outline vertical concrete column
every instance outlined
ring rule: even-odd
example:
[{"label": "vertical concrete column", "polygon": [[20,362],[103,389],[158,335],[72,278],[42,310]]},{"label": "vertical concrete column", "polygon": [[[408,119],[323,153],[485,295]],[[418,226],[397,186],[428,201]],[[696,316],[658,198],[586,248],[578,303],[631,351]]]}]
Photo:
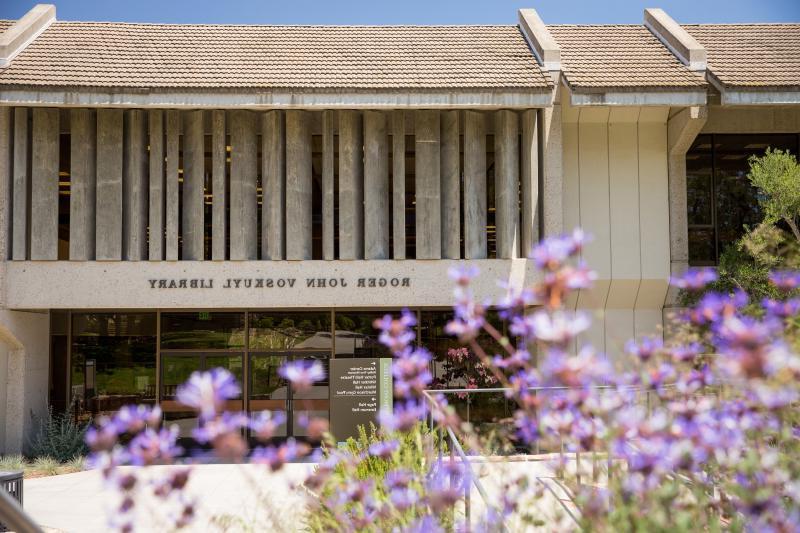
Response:
[{"label": "vertical concrete column", "polygon": [[202,260],[204,256],[204,134],[203,111],[199,110],[185,112],[184,117],[183,175],[182,204],[182,226],[181,230],[183,246],[182,256],[184,260]]},{"label": "vertical concrete column", "polygon": [[262,123],[262,177],[263,191],[262,214],[262,259],[281,260],[285,257],[285,178],[286,173],[284,115],[282,111],[270,111],[263,114]]},{"label": "vertical concrete column", "polygon": [[565,228],[563,209],[563,179],[562,146],[562,104],[554,103],[552,107],[544,108],[538,111],[538,125],[542,156],[540,161],[541,165],[542,197],[542,228],[544,237],[560,235],[566,230],[571,231],[569,227]]},{"label": "vertical concrete column", "polygon": [[256,115],[249,111],[231,111],[230,119],[231,149],[230,208],[230,260],[257,260],[257,200],[256,195],[257,173],[257,154]]},{"label": "vertical concrete column", "polygon": [[465,259],[487,259],[487,200],[486,177],[486,131],[485,116],[482,112],[470,111],[464,111],[464,213]]},{"label": "vertical concrete column", "polygon": [[211,124],[212,132],[212,188],[213,192],[212,203],[212,260],[225,260],[226,256],[227,225],[226,212],[226,160],[227,156],[226,141],[225,110],[213,110]]},{"label": "vertical concrete column", "polygon": [[70,114],[71,141],[70,152],[70,228],[69,259],[81,261],[93,260],[95,256],[95,220],[96,190],[96,119],[94,111],[87,109],[71,109]]},{"label": "vertical concrete column", "polygon": [[287,260],[312,260],[312,142],[308,112],[293,110],[286,112],[286,256]]},{"label": "vertical concrete column", "polygon": [[12,207],[12,260],[26,260],[28,256],[28,237],[29,229],[28,225],[30,209],[30,176],[29,127],[28,108],[14,108],[13,176]]},{"label": "vertical concrete column", "polygon": [[537,110],[530,109],[522,113],[521,187],[522,193],[522,256],[529,254],[539,238],[539,152]]},{"label": "vertical concrete column", "polygon": [[406,190],[405,175],[406,165],[405,154],[406,150],[405,139],[405,110],[395,110],[392,118],[393,166],[392,172],[393,218],[392,230],[393,238],[393,259],[405,259],[406,255]]},{"label": "vertical concrete column", "polygon": [[334,235],[335,225],[334,216],[335,198],[334,175],[334,126],[335,112],[331,110],[325,110],[322,115],[322,236],[323,260],[335,260],[334,247]]},{"label": "vertical concrete column", "polygon": [[415,111],[415,167],[416,210],[415,214],[416,226],[416,259],[441,259],[441,191],[440,168],[440,115],[438,111],[424,110]]},{"label": "vertical concrete column", "polygon": [[12,171],[13,152],[12,141],[13,137],[12,122],[12,108],[5,106],[0,106],[0,262],[11,258],[11,246],[12,216],[12,184],[13,180]]},{"label": "vertical concrete column", "polygon": [[123,256],[125,260],[139,261],[147,258],[147,209],[149,201],[148,171],[147,156],[147,145],[145,113],[142,109],[125,110],[124,119],[123,194]]},{"label": "vertical concrete column", "polygon": [[501,110],[496,113],[495,134],[495,181],[497,244],[497,258],[514,258],[519,256],[519,243],[520,239],[519,222],[519,157],[518,117],[515,112],[508,110]]},{"label": "vertical concrete column", "polygon": [[339,111],[339,240],[340,260],[363,259],[364,241],[363,215],[364,211],[363,200],[364,196],[363,183],[363,152],[362,121],[360,112],[349,110]]},{"label": "vertical concrete column", "polygon": [[149,247],[149,260],[158,261],[164,260],[164,181],[164,162],[165,158],[164,147],[164,129],[163,110],[149,110],[148,122],[149,130],[149,233],[148,237]]},{"label": "vertical concrete column", "polygon": [[118,109],[98,109],[97,114],[96,213],[96,260],[122,260],[122,223],[123,209],[122,202],[123,188],[122,184],[123,168],[123,111]]},{"label": "vertical concrete column", "polygon": [[166,259],[170,261],[178,260],[179,252],[179,149],[180,123],[180,112],[175,110],[169,110],[166,114],[166,166],[165,189],[166,251]]},{"label": "vertical concrete column", "polygon": [[460,221],[461,217],[460,208],[460,147],[458,111],[442,111],[441,116],[441,198],[442,220],[441,224],[442,238],[442,257],[449,259],[460,259]]},{"label": "vertical concrete column", "polygon": [[59,136],[59,110],[52,108],[33,108],[32,133],[31,198],[31,242],[30,247],[32,260],[58,260],[58,208]]},{"label": "vertical concrete column", "polygon": [[389,228],[390,224],[389,203],[389,193],[388,142],[386,122],[386,115],[379,111],[364,111],[364,209],[365,259],[389,259]]}]

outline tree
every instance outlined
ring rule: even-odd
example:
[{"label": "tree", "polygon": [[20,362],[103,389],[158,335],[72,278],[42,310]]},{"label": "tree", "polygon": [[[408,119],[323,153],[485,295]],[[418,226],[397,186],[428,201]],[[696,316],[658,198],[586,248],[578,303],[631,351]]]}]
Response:
[{"label": "tree", "polygon": [[789,227],[796,240],[800,243],[800,167],[795,156],[786,151],[768,149],[763,157],[752,156],[749,160],[750,168],[748,178],[754,187],[760,191],[759,202],[765,214],[764,222],[774,225],[781,221],[785,222]]}]

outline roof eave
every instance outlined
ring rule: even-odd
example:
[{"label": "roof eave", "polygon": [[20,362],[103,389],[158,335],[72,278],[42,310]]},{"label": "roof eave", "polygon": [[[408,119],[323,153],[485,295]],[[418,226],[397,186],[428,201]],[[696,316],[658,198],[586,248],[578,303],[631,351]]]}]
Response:
[{"label": "roof eave", "polygon": [[706,88],[702,86],[688,88],[678,87],[629,88],[611,87],[575,88],[565,81],[564,85],[568,88],[569,92],[571,105],[576,106],[692,106],[707,104],[707,95]]},{"label": "roof eave", "polygon": [[712,72],[708,70],[707,75],[708,81],[720,92],[720,104],[726,105],[800,105],[800,86],[762,86],[758,87],[726,85]]},{"label": "roof eave", "polygon": [[482,88],[455,90],[423,90],[413,89],[371,90],[297,90],[287,89],[206,91],[199,89],[151,89],[147,90],[115,88],[34,87],[3,86],[0,81],[0,104],[11,105],[79,107],[149,107],[172,108],[290,109],[294,108],[345,109],[450,108],[527,108],[551,106],[553,97],[551,88]]}]

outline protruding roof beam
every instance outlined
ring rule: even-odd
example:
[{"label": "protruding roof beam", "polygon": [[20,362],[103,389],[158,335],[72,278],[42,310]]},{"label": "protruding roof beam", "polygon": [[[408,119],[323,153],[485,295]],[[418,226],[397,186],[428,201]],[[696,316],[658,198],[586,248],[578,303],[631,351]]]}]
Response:
[{"label": "protruding roof beam", "polygon": [[663,10],[659,8],[649,8],[644,10],[644,25],[683,63],[692,71],[704,71],[707,67],[707,56],[705,48],[693,37]]},{"label": "protruding roof beam", "polygon": [[518,13],[519,24],[522,32],[529,43],[539,63],[545,70],[552,71],[559,71],[561,68],[560,47],[552,36],[535,9],[520,9]]},{"label": "protruding roof beam", "polygon": [[10,65],[11,61],[46,29],[56,18],[56,6],[51,4],[37,4],[21,18],[0,35],[0,68],[4,68]]}]

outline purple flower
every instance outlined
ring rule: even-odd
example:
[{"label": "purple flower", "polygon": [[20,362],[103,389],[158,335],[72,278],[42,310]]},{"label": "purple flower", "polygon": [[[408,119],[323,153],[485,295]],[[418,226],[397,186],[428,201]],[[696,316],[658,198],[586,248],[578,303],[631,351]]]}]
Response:
[{"label": "purple flower", "polygon": [[413,400],[409,400],[394,406],[394,412],[383,410],[378,414],[378,420],[381,426],[390,431],[408,431],[418,422],[424,419],[427,411],[424,405]]},{"label": "purple flower", "polygon": [[479,273],[478,267],[473,264],[460,264],[457,266],[451,267],[448,271],[448,276],[460,286],[468,286],[472,279],[477,277]]},{"label": "purple flower", "polygon": [[251,462],[255,464],[264,464],[270,467],[272,471],[278,470],[286,463],[306,455],[311,448],[305,443],[299,443],[293,439],[289,439],[286,443],[280,446],[258,447],[253,450],[251,457]]},{"label": "purple flower", "polygon": [[184,451],[176,444],[178,436],[178,429],[175,425],[170,428],[163,428],[157,431],[151,428],[148,428],[136,435],[131,441],[128,447],[128,451],[131,464],[139,466],[170,462],[181,454]]},{"label": "purple flower", "polygon": [[431,473],[426,483],[425,492],[426,500],[434,513],[439,513],[451,508],[456,502],[460,500],[469,482],[469,478],[463,466],[459,463],[445,463],[441,462],[435,464]]},{"label": "purple flower", "polygon": [[128,433],[137,433],[147,426],[156,427],[160,425],[162,417],[162,409],[158,406],[151,407],[146,405],[139,405],[135,406],[127,405],[121,408],[115,415],[113,420],[119,434]]},{"label": "purple flower", "polygon": [[388,471],[385,477],[385,485],[390,489],[408,486],[414,478],[412,472],[404,468]]},{"label": "purple flower", "polygon": [[551,237],[544,240],[534,247],[529,257],[534,260],[537,267],[543,270],[556,271],[570,258],[578,254],[588,239],[581,229],[575,229],[572,234],[558,237]]},{"label": "purple flower", "polygon": [[703,351],[703,346],[699,343],[695,342],[687,345],[682,345],[670,348],[668,350],[674,362],[690,362],[695,360]]},{"label": "purple flower", "polygon": [[663,347],[663,340],[659,337],[646,337],[641,339],[638,343],[634,340],[628,341],[625,345],[625,350],[627,353],[636,357],[642,362],[646,362],[652,359],[654,355],[660,351]]},{"label": "purple flower", "polygon": [[187,382],[178,387],[176,394],[177,401],[196,410],[200,415],[201,420],[209,420],[215,417],[223,408],[227,400],[238,397],[241,391],[233,374],[222,368],[216,368],[209,371],[202,372],[198,371],[193,372]]},{"label": "purple flower", "polygon": [[584,313],[569,313],[562,311],[556,311],[552,313],[540,310],[526,317],[525,321],[532,336],[543,342],[550,343],[562,346],[567,344],[579,334],[587,330],[590,325],[590,320]]},{"label": "purple flower", "polygon": [[389,493],[389,497],[390,501],[395,508],[401,511],[403,511],[415,505],[420,500],[419,495],[416,490],[406,486],[407,487],[402,487],[392,488]]},{"label": "purple flower", "polygon": [[273,437],[280,426],[286,423],[286,414],[281,411],[262,411],[253,416],[249,423],[249,426],[256,438],[263,441],[267,441]]},{"label": "purple flower", "polygon": [[795,298],[784,301],[782,301],[766,298],[762,300],[762,305],[768,315],[782,319],[797,317],[800,313],[800,298]]},{"label": "purple flower", "polygon": [[200,427],[193,429],[192,434],[195,439],[201,443],[206,443],[211,442],[225,435],[233,433],[239,434],[242,428],[247,427],[249,421],[246,413],[238,412],[223,412],[222,415],[210,420],[205,421]]},{"label": "purple flower", "polygon": [[705,295],[703,297],[694,309],[690,310],[689,317],[692,322],[697,325],[716,324],[725,318],[733,315],[740,309],[746,306],[749,302],[749,298],[747,294],[741,290],[737,290],[731,295],[712,292]]},{"label": "purple flower", "polygon": [[686,273],[679,277],[671,277],[671,284],[680,289],[691,291],[699,291],[703,289],[709,284],[717,280],[718,277],[715,269],[708,267],[703,268],[689,268]]},{"label": "purple flower", "polygon": [[773,285],[775,285],[780,290],[788,292],[800,288],[800,271],[796,270],[785,270],[783,271],[775,271],[770,273],[769,278]]},{"label": "purple flower", "polygon": [[393,453],[399,449],[399,442],[395,440],[376,442],[369,446],[369,451],[370,455],[386,459],[390,457]]},{"label": "purple flower", "polygon": [[299,360],[298,361],[288,362],[281,366],[278,372],[278,374],[288,380],[296,391],[305,391],[310,389],[314,383],[325,379],[325,371],[323,366],[319,360]]},{"label": "purple flower", "polygon": [[398,354],[415,341],[417,335],[412,328],[416,325],[416,315],[404,308],[399,319],[395,319],[388,314],[381,318],[374,321],[373,327],[381,330],[379,337],[379,341],[390,349],[393,354]]},{"label": "purple flower", "polygon": [[420,394],[432,381],[432,375],[429,368],[431,356],[427,350],[421,348],[402,353],[393,360],[392,371],[395,381],[394,385],[397,395],[403,397],[407,397],[414,393]]}]

